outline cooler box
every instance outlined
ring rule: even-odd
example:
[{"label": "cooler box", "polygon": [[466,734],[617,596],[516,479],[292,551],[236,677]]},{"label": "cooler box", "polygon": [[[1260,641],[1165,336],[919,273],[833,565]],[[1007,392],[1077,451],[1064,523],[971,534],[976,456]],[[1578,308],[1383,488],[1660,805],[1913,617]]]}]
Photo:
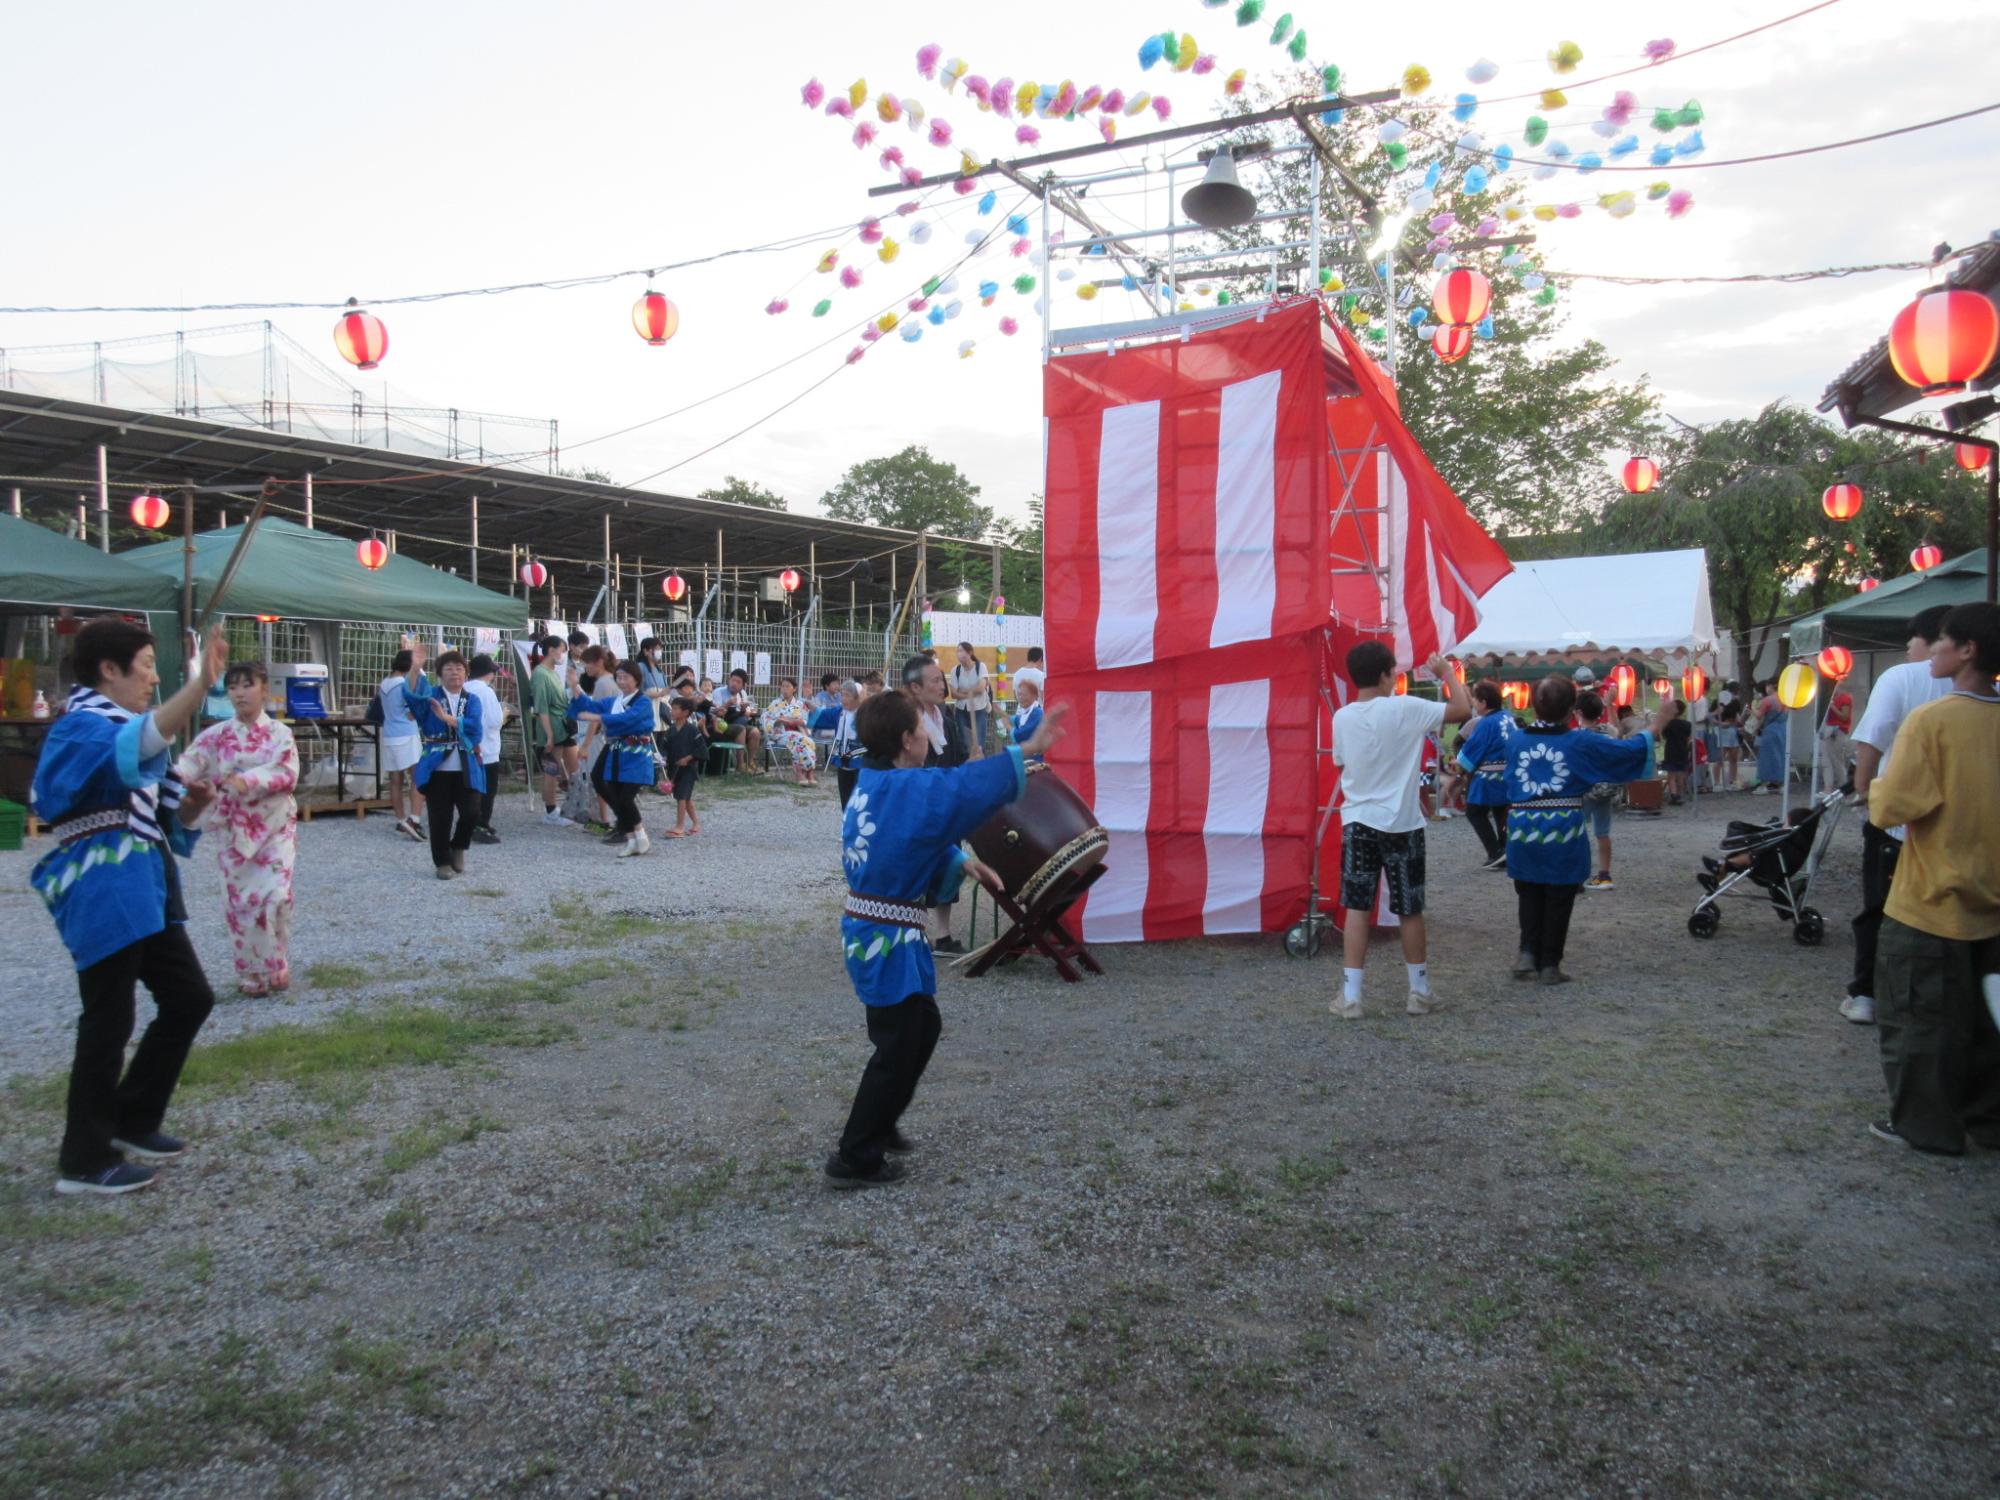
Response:
[{"label": "cooler box", "polygon": [[311,663],[289,663],[276,666],[272,675],[282,687],[284,711],[287,717],[301,719],[321,719],[327,717],[326,692],[329,681],[329,671],[327,665]]}]

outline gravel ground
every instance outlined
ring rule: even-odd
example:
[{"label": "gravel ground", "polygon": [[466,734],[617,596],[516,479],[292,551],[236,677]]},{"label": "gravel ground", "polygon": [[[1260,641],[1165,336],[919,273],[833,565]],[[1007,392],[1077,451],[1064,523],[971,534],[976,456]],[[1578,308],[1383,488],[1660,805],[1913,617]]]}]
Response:
[{"label": "gravel ground", "polygon": [[[1432,834],[1433,974],[1452,1011],[1405,1018],[1394,947],[1377,945],[1368,1020],[1333,1021],[1334,963],[1287,960],[1273,938],[1102,950],[1107,976],[1073,988],[1025,965],[990,981],[944,980],[945,1040],[907,1124],[922,1146],[908,1182],[878,1194],[829,1194],[815,1177],[866,1050],[829,934],[837,903],[832,798],[752,785],[713,802],[702,839],[616,866],[580,834],[529,827],[517,796],[463,882],[442,887],[381,820],[308,826],[300,863],[299,986],[288,1000],[221,1004],[170,1123],[197,1143],[154,1192],[90,1207],[48,1195],[71,989],[45,918],[26,906],[24,856],[0,855],[0,883],[19,937],[0,999],[11,1088],[0,1096],[0,1495],[1111,1495],[1982,1496],[1997,1493],[1994,1156],[1920,1159],[1865,1137],[1881,1091],[1873,1034],[1832,1014],[1851,953],[1843,921],[1812,951],[1752,905],[1734,906],[1712,943],[1685,935],[1692,872],[1742,798],[1690,817],[1620,822],[1620,889],[1581,900],[1567,990],[1512,985],[1512,896],[1457,821]],[[196,939],[213,972],[227,973],[212,874],[198,864]],[[1859,837],[1850,822],[1824,884],[1828,912],[1852,911]]]}]

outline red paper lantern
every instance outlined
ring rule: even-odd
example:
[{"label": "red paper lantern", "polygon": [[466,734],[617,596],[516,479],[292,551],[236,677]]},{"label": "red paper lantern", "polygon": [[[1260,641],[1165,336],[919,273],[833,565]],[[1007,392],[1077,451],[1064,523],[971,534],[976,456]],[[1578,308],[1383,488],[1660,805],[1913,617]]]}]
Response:
[{"label": "red paper lantern", "polygon": [[148,529],[160,529],[171,519],[171,507],[162,497],[150,494],[140,494],[132,500],[130,508],[131,519],[136,525]]},{"label": "red paper lantern", "polygon": [[1643,456],[1632,456],[1623,466],[1621,477],[1624,488],[1631,494],[1645,494],[1655,486],[1658,476],[1658,466],[1651,458]]},{"label": "red paper lantern", "polygon": [[1683,697],[1690,702],[1700,699],[1704,696],[1708,680],[1704,671],[1699,666],[1690,666],[1682,673],[1681,682]]},{"label": "red paper lantern", "polygon": [[1927,397],[1960,392],[1974,378],[1983,373],[2000,347],[2000,313],[1984,294],[1961,289],[1927,291],[1902,310],[1894,320],[1888,338],[1889,361],[1899,377]]},{"label": "red paper lantern", "polygon": [[378,570],[385,566],[390,554],[387,545],[380,539],[372,536],[358,544],[356,551],[357,559],[364,568],[371,571]]},{"label": "red paper lantern", "polygon": [[671,602],[678,602],[686,596],[688,587],[686,580],[676,572],[671,572],[662,579],[662,590],[666,598]]},{"label": "red paper lantern", "polygon": [[1880,587],[1880,580],[1871,576],[1861,578],[1857,586],[1858,593],[1866,593]]},{"label": "red paper lantern", "polygon": [[281,622],[282,616],[275,614],[259,614],[254,617],[259,624],[269,625]]},{"label": "red paper lantern", "polygon": [[334,332],[336,348],[342,357],[362,371],[374,370],[386,353],[388,342],[386,329],[380,320],[370,313],[359,309],[356,299],[349,298],[347,311],[337,322]]},{"label": "red paper lantern", "polygon": [[1671,679],[1656,679],[1651,686],[1655,695],[1663,699],[1670,698],[1674,690],[1674,685]]},{"label": "red paper lantern", "polygon": [[1984,468],[1988,462],[1988,450],[1967,442],[1954,445],[1954,458],[1959,467],[1965,470],[1975,472]]},{"label": "red paper lantern", "polygon": [[1825,514],[1831,519],[1844,522],[1851,519],[1861,511],[1863,504],[1863,493],[1859,486],[1843,481],[1830,486],[1823,492],[1822,505]]},{"label": "red paper lantern", "polygon": [[798,570],[791,568],[785,568],[778,577],[784,591],[789,594],[797,590],[802,580],[801,575]]},{"label": "red paper lantern", "polygon": [[1618,707],[1629,706],[1633,701],[1636,691],[1636,673],[1629,664],[1620,663],[1607,675],[1606,682],[1612,705]]},{"label": "red paper lantern", "polygon": [[1469,328],[1481,322],[1490,308],[1492,297],[1491,285],[1486,277],[1476,269],[1460,268],[1448,272],[1439,278],[1433,289],[1433,310],[1438,320],[1447,326]]},{"label": "red paper lantern", "polygon": [[1817,656],[1817,665],[1822,674],[1837,682],[1845,678],[1851,672],[1853,665],[1852,653],[1846,648],[1833,644],[1821,650]]},{"label": "red paper lantern", "polygon": [[1394,696],[1403,696],[1408,694],[1409,680],[1408,673],[1399,671],[1396,677],[1393,690]]},{"label": "red paper lantern", "polygon": [[1911,566],[1920,573],[1941,564],[1943,557],[1941,549],[1934,544],[1926,542],[1913,549],[1910,555]]},{"label": "red paper lantern", "polygon": [[1521,712],[1527,709],[1531,700],[1531,692],[1526,682],[1510,681],[1502,684],[1501,690],[1504,701],[1516,712]]},{"label": "red paper lantern", "polygon": [[1474,337],[1472,329],[1468,327],[1447,326],[1436,329],[1432,336],[1434,352],[1441,362],[1452,363],[1464,357],[1471,349]]},{"label": "red paper lantern", "polygon": [[547,583],[550,575],[547,566],[532,560],[522,566],[520,573],[521,581],[529,588],[538,588]]},{"label": "red paper lantern", "polygon": [[647,344],[655,346],[663,345],[676,334],[679,324],[679,314],[676,305],[663,295],[650,289],[633,305],[632,320],[636,331]]}]

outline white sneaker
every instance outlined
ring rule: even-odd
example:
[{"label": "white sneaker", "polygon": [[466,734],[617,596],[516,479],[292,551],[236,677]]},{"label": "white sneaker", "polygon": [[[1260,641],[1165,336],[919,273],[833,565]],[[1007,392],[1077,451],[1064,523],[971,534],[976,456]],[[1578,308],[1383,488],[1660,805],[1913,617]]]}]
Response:
[{"label": "white sneaker", "polygon": [[617,851],[615,856],[620,858],[635,857],[646,854],[650,848],[650,841],[642,831],[629,836]]},{"label": "white sneaker", "polygon": [[1349,1003],[1342,997],[1336,997],[1329,1005],[1329,1011],[1342,1020],[1359,1020],[1364,1015],[1360,1001]]},{"label": "white sneaker", "polygon": [[1446,1008],[1443,1002],[1434,994],[1421,994],[1411,991],[1408,995],[1406,1005],[1406,1014],[1413,1016],[1430,1015]]},{"label": "white sneaker", "polygon": [[565,827],[574,826],[574,820],[569,819],[556,810],[545,811],[542,823],[547,826]]},{"label": "white sneaker", "polygon": [[1874,1002],[1871,996],[1851,996],[1839,1005],[1839,1014],[1849,1022],[1859,1025],[1875,1025]]}]

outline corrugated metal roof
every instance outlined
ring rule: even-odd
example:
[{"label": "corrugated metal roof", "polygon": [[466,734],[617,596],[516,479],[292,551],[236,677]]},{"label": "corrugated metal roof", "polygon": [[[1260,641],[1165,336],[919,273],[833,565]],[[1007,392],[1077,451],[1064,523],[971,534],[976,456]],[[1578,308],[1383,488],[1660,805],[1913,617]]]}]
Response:
[{"label": "corrugated metal roof", "polygon": [[[1882,417],[1922,399],[1916,388],[1905,384],[1889,365],[1886,333],[1828,386],[1816,408],[1822,412],[1838,410],[1845,425],[1852,426],[1854,414]],[[1945,286],[1979,291],[2000,301],[2000,230],[1958,258],[1944,278]],[[1972,384],[1984,390],[2000,380],[2000,357]]]}]

